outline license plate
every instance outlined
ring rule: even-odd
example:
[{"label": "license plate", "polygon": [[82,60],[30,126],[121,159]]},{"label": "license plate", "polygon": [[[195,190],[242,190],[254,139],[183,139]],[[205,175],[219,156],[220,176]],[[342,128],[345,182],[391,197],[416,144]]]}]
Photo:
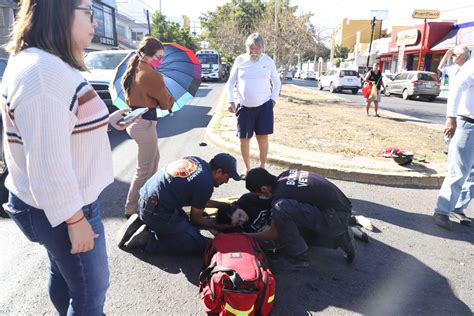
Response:
[{"label": "license plate", "polygon": [[425,87],[433,87],[433,84],[431,83],[425,83]]},{"label": "license plate", "polygon": [[348,82],[352,82],[354,80],[349,78],[348,79],[347,78]]}]

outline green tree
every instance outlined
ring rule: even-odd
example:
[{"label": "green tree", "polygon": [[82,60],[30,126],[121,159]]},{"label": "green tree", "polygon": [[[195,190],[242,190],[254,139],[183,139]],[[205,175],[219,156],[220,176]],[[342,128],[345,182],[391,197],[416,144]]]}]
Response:
[{"label": "green tree", "polygon": [[197,44],[198,38],[193,36],[188,28],[181,27],[177,22],[171,22],[166,20],[166,16],[157,11],[152,17],[152,30],[151,35],[157,38],[164,43],[169,42],[175,42],[190,49],[195,50],[200,46]]},{"label": "green tree", "polygon": [[[265,50],[267,54],[276,57],[277,65],[287,65],[296,63],[296,55],[315,55],[317,51],[319,56],[328,55],[328,51],[323,49],[325,47],[319,39],[310,20],[312,14],[296,15],[298,6],[290,6],[289,0],[276,0],[263,2],[258,0],[249,1],[233,0],[233,1],[217,8],[215,11],[207,13],[200,17],[203,28],[204,39],[208,41],[211,47],[218,50],[228,62],[232,63],[236,56],[245,52],[245,37],[254,32],[259,32],[265,38]],[[277,25],[275,25],[275,1],[278,1],[278,12]]]},{"label": "green tree", "polygon": [[218,7],[214,12],[209,11],[200,17],[201,24],[205,32],[204,40],[208,41],[211,48],[218,50],[223,57],[228,63],[232,63],[237,56],[245,51],[245,39],[250,33],[255,32],[257,23],[264,14],[265,4],[258,0],[247,1],[239,0],[231,0],[233,1]]},{"label": "green tree", "polygon": [[334,50],[334,58],[340,58],[344,60],[344,59],[348,58],[349,48],[338,45],[335,45]]}]

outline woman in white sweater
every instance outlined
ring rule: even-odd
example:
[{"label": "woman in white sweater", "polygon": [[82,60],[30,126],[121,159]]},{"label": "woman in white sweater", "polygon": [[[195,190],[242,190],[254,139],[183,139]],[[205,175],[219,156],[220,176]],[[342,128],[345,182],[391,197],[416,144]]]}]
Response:
[{"label": "woman in white sweater", "polygon": [[[5,133],[5,160],[10,172],[5,184],[10,193],[7,211],[29,240],[42,244],[47,250],[50,262],[49,277],[49,295],[59,314],[102,315],[106,291],[109,284],[109,274],[104,232],[97,198],[104,188],[113,182],[112,157],[107,131],[109,120],[107,108],[90,85],[79,72],[84,69],[83,50],[90,45],[97,24],[94,20],[91,0],[22,0],[11,40],[8,47],[11,57],[3,77],[2,98],[2,114]],[[114,125],[124,111],[118,111],[109,118]]]}]

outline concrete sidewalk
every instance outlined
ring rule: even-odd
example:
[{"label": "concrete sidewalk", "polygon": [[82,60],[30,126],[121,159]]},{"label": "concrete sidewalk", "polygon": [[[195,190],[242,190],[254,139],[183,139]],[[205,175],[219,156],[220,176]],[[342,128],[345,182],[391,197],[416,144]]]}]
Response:
[{"label": "concrete sidewalk", "polygon": [[[300,168],[317,173],[328,178],[374,184],[408,187],[439,188],[447,171],[447,162],[420,163],[416,161],[408,166],[400,166],[389,158],[352,157],[316,152],[293,148],[270,142],[268,161],[286,168],[293,167]],[[206,140],[216,146],[223,148],[240,156],[240,143],[235,134],[236,128],[236,119],[234,114],[228,112],[225,92],[221,97],[206,131]],[[438,130],[441,134],[444,126],[423,121],[415,118],[384,110],[382,116],[390,117]],[[256,141],[251,140],[251,158],[258,160],[258,149]]]}]

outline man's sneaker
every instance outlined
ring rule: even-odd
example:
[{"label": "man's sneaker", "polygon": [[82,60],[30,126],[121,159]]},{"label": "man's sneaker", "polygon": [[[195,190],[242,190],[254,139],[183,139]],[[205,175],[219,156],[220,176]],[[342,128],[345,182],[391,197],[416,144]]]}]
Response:
[{"label": "man's sneaker", "polygon": [[125,244],[125,248],[127,249],[142,248],[146,245],[149,238],[152,233],[148,230],[145,224],[143,224],[131,237]]},{"label": "man's sneaker", "polygon": [[462,225],[471,226],[472,222],[470,218],[469,218],[463,213],[459,213],[453,212],[452,211],[451,216],[459,220]]},{"label": "man's sneaker", "polygon": [[451,230],[451,225],[452,225],[448,215],[439,213],[434,213],[433,218],[435,223],[439,226],[448,230]]},{"label": "man's sneaker", "polygon": [[307,252],[305,252],[297,256],[288,256],[288,262],[295,268],[305,268],[310,266],[310,262],[307,255]]},{"label": "man's sneaker", "polygon": [[143,223],[139,217],[138,214],[132,214],[124,226],[117,232],[116,239],[117,244],[119,248],[122,248],[124,245],[132,236],[143,224]]},{"label": "man's sneaker", "polygon": [[337,238],[335,242],[337,247],[342,249],[345,252],[346,258],[347,263],[352,263],[355,257],[355,243],[353,235],[353,233],[350,227],[349,227],[346,232],[339,237]]}]

